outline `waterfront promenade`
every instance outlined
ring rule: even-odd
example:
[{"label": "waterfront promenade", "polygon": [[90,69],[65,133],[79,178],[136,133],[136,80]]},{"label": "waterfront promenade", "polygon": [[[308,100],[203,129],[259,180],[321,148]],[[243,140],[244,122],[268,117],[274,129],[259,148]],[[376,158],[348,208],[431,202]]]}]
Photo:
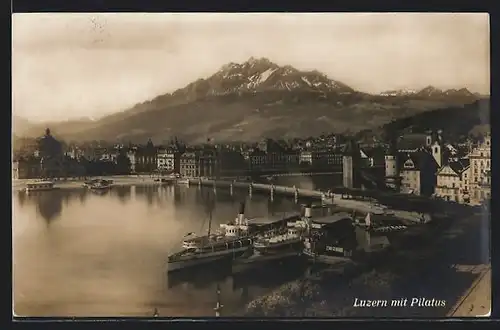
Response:
[{"label": "waterfront promenade", "polygon": [[447,316],[460,318],[465,317],[486,317],[490,316],[491,310],[491,265],[486,265],[480,272],[477,278],[450,311]]}]

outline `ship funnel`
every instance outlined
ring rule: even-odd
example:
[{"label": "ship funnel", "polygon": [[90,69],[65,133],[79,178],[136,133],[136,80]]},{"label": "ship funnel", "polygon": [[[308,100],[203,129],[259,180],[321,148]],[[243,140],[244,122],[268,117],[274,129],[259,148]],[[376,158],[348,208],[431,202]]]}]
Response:
[{"label": "ship funnel", "polygon": [[245,204],[246,203],[242,202],[240,204],[238,216],[238,224],[243,224],[244,220],[245,208]]},{"label": "ship funnel", "polygon": [[305,205],[304,216],[306,218],[311,218],[311,213],[312,213],[311,209],[311,205],[310,204],[306,204],[308,205]]}]

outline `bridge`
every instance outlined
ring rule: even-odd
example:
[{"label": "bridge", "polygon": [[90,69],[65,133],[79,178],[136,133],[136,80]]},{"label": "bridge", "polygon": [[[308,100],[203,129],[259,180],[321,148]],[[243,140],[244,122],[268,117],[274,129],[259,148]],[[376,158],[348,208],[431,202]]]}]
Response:
[{"label": "bridge", "polygon": [[325,204],[332,204],[365,213],[373,211],[379,207],[374,205],[374,201],[390,208],[395,212],[396,216],[408,219],[412,221],[420,221],[421,215],[424,214],[449,213],[458,215],[467,210],[471,210],[470,206],[428,198],[428,197],[387,192],[376,190],[352,189],[341,187],[334,187],[328,192],[301,188],[295,186],[291,187],[250,182],[226,181],[207,179],[190,179],[189,183],[193,185],[213,187],[214,189],[221,188],[229,188],[231,195],[234,188],[247,189],[250,196],[255,192],[268,192],[272,199],[275,194],[294,196],[296,203],[300,197],[319,199]]},{"label": "bridge", "polygon": [[342,174],[342,171],[335,171],[331,172],[299,172],[285,173],[271,174],[266,175],[264,174],[259,176],[262,177],[293,177],[312,176],[331,175]]}]

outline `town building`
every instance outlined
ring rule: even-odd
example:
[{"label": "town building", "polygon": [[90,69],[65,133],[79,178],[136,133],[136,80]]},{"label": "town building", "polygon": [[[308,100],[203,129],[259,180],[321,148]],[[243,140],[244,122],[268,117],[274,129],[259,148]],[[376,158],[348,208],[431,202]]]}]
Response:
[{"label": "town building", "polygon": [[471,203],[481,203],[482,201],[491,197],[489,185],[491,184],[491,136],[488,134],[480,141],[477,147],[472,150],[468,157],[470,162],[470,175],[469,173],[470,180],[469,184],[471,196]]},{"label": "town building", "polygon": [[199,156],[197,152],[193,151],[187,151],[181,155],[179,164],[180,170],[180,175],[184,177],[199,177],[200,175],[199,174],[200,170],[198,166],[199,164]]},{"label": "town building", "polygon": [[218,175],[218,161],[217,152],[214,150],[205,149],[197,152],[198,154],[196,167],[197,173],[196,177],[216,178]]},{"label": "town building", "polygon": [[267,168],[267,154],[263,151],[260,149],[255,149],[250,152],[248,156],[249,166],[249,171],[252,172],[261,172],[266,170]]},{"label": "town building", "polygon": [[40,158],[32,156],[25,157],[20,157],[14,160],[12,164],[12,175],[13,179],[28,179],[39,178],[41,175],[41,171]]},{"label": "town building", "polygon": [[136,157],[137,149],[136,147],[129,147],[129,148],[127,151],[126,155],[129,160],[130,164],[130,172],[132,173],[136,173],[136,167],[137,161]]},{"label": "town building", "polygon": [[150,138],[145,146],[137,148],[135,156],[135,171],[138,173],[151,173],[157,170],[157,149],[154,145]]},{"label": "town building", "polygon": [[165,148],[159,148],[157,155],[157,167],[160,172],[180,173],[180,155],[179,151],[175,148],[171,147],[167,147]]},{"label": "town building", "polygon": [[223,148],[218,151],[218,175],[221,177],[231,177],[243,175],[249,174],[248,173],[247,163],[242,153],[236,150],[231,149],[227,148]]},{"label": "town building", "polygon": [[437,174],[437,183],[435,195],[440,197],[448,201],[453,201],[461,203],[470,203],[470,164],[469,159],[462,159],[460,160],[451,162],[440,168]]},{"label": "town building", "polygon": [[437,171],[447,162],[449,148],[444,148],[444,142],[442,136],[442,131],[438,130],[437,132],[429,131],[424,134],[419,134],[415,133],[403,135],[398,138],[392,137],[388,154],[385,157],[385,168],[386,184],[396,190],[405,193],[409,193],[428,196],[434,195],[437,182]]},{"label": "town building", "polygon": [[401,192],[411,194],[427,196],[431,196],[435,192],[436,182],[436,173],[439,168],[439,166],[435,159],[435,155],[430,154],[426,149],[417,152],[409,153],[400,153],[398,158],[400,162],[398,165],[401,179]]},{"label": "town building", "polygon": [[456,159],[451,157],[446,164],[439,169],[437,182],[436,196],[447,200],[476,205],[481,203],[486,200],[491,198],[491,137],[487,134],[471,151],[467,156]]}]

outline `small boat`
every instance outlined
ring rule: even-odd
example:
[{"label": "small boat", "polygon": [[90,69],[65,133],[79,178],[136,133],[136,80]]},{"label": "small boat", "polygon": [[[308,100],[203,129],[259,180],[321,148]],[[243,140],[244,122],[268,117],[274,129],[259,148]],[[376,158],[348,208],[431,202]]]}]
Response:
[{"label": "small boat", "polygon": [[255,239],[253,246],[255,251],[262,255],[278,254],[293,251],[299,251],[303,243],[303,236],[307,229],[307,223],[303,220],[299,220],[294,222],[288,222],[286,230],[282,231],[267,233],[262,236]]},{"label": "small boat", "polygon": [[55,189],[54,184],[54,182],[50,181],[34,181],[36,182],[32,182],[26,183],[25,191],[27,192],[38,191],[44,191],[51,190]]},{"label": "small boat", "polygon": [[190,180],[187,178],[179,178],[176,180],[177,184],[189,185],[190,184]]},{"label": "small boat", "polygon": [[97,191],[106,191],[110,189],[111,188],[111,184],[110,181],[106,180],[99,180],[97,181],[92,183],[88,185],[88,187],[90,190]]}]

